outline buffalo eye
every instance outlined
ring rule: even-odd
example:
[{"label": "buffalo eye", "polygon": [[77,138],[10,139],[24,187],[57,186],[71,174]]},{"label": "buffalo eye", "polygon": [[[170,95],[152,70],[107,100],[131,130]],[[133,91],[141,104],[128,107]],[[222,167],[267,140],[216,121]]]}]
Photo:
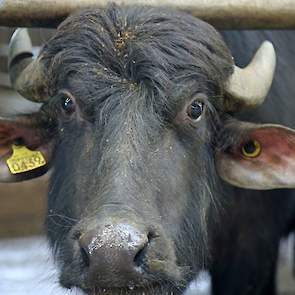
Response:
[{"label": "buffalo eye", "polygon": [[75,103],[73,98],[68,95],[64,94],[62,96],[61,102],[61,106],[63,110],[66,115],[72,115],[75,111],[76,108]]},{"label": "buffalo eye", "polygon": [[204,103],[200,101],[196,100],[195,100],[188,106],[187,110],[187,114],[192,120],[197,122],[198,121],[201,119],[201,116],[204,110]]}]

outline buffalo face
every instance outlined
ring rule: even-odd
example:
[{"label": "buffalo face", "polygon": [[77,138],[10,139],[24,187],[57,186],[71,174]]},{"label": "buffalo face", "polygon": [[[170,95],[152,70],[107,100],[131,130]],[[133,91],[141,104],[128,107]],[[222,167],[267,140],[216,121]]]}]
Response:
[{"label": "buffalo face", "polygon": [[[169,292],[180,293],[188,282],[205,263],[208,256],[207,237],[208,210],[218,202],[215,193],[217,180],[214,159],[233,159],[243,164],[237,157],[231,156],[236,144],[242,142],[236,129],[239,124],[225,124],[229,119],[227,112],[261,103],[270,85],[275,61],[268,63],[262,62],[268,82],[260,90],[253,78],[251,91],[241,91],[239,86],[261,62],[260,50],[251,67],[243,71],[234,67],[231,55],[217,32],[209,25],[183,13],[139,7],[121,8],[112,6],[104,10],[88,11],[71,16],[59,27],[56,34],[44,47],[37,60],[33,60],[28,51],[12,53],[9,63],[14,87],[27,98],[44,103],[38,113],[0,120],[1,165],[0,176],[2,181],[14,181],[39,175],[51,166],[53,170],[49,187],[47,225],[48,238],[55,252],[60,268],[60,282],[67,288],[78,287],[90,294],[110,293],[115,294],[164,294]],[[42,152],[47,165],[15,175],[7,168],[7,160],[16,144]],[[225,180],[232,182],[223,165],[218,171]],[[272,47],[267,43],[262,51],[273,57]],[[21,37],[27,40],[26,32],[21,31]],[[247,101],[247,92],[251,97]],[[217,139],[224,140],[223,145]]]},{"label": "buffalo face", "polygon": [[[57,143],[53,163],[54,169],[49,191],[48,236],[57,250],[57,256],[61,266],[61,283],[67,287],[77,286],[88,292],[102,292],[104,289],[115,294],[127,289],[129,293],[143,292],[162,295],[164,291],[179,293],[188,281],[206,261],[206,218],[211,198],[208,174],[214,178],[213,154],[210,145],[212,117],[216,110],[213,103],[221,104],[221,85],[232,70],[232,63],[229,53],[216,32],[209,26],[192,18],[184,19],[183,15],[167,11],[159,12],[151,10],[112,8],[104,12],[89,12],[72,17],[62,24],[54,38],[46,45],[41,54],[43,66],[52,76],[49,89],[50,97],[45,104],[57,112]],[[200,37],[202,29],[208,31],[208,36]]]}]

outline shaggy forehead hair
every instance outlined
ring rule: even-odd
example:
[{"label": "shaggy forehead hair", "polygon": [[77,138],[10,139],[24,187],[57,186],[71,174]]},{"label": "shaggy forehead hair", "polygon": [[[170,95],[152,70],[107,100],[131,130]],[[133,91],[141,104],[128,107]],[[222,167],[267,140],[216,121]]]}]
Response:
[{"label": "shaggy forehead hair", "polygon": [[183,91],[189,90],[188,96],[197,91],[203,91],[214,90],[213,94],[221,94],[224,82],[232,72],[233,64],[231,56],[220,35],[210,25],[184,13],[164,9],[144,7],[119,7],[112,5],[104,10],[83,11],[68,18],[58,29],[57,33],[45,46],[42,53],[44,61],[49,72],[49,91],[53,96],[56,90],[65,87],[70,87],[73,92],[85,102],[94,101],[104,101],[115,93],[119,93],[123,97],[134,91],[144,93],[147,100],[157,105],[157,109],[166,108],[172,108],[175,102],[172,97],[183,97]]}]

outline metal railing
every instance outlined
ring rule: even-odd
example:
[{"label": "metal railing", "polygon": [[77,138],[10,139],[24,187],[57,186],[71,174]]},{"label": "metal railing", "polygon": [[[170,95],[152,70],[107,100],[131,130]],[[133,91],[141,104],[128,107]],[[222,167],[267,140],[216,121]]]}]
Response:
[{"label": "metal railing", "polygon": [[136,5],[141,4],[159,7],[170,7],[180,9],[188,12],[210,23],[220,29],[290,29],[295,28],[295,0],[111,0],[113,1],[105,0],[0,0],[0,26],[47,27],[55,27],[67,16],[76,10],[97,7],[104,7],[111,2],[121,5]]}]

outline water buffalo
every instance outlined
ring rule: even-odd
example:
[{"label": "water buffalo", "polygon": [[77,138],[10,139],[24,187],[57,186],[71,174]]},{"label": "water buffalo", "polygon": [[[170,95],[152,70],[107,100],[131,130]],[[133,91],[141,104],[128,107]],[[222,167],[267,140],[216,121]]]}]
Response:
[{"label": "water buffalo", "polygon": [[[221,210],[221,217],[215,225],[217,230],[213,231],[214,235],[214,249],[212,269],[214,294],[275,294],[275,270],[277,265],[278,245],[280,238],[294,230],[295,222],[295,197],[294,190],[283,190],[261,191],[235,189],[231,188],[223,198],[226,202],[226,210]],[[245,66],[251,58],[253,53],[262,41],[266,39],[272,41],[275,46],[277,54],[277,66],[274,80],[267,99],[263,105],[250,112],[244,112],[237,116],[241,119],[256,122],[283,124],[295,129],[295,122],[294,118],[295,108],[294,102],[295,92],[293,77],[295,66],[294,53],[295,31],[231,31],[222,33],[236,61],[240,66]],[[271,146],[280,150],[277,145],[280,141],[271,136]],[[288,178],[288,172],[281,169],[280,173],[282,177]]]},{"label": "water buffalo", "polygon": [[[6,118],[0,120],[1,146],[0,181],[17,181],[32,178],[44,173],[49,167],[53,167],[48,195],[47,234],[60,268],[60,284],[67,288],[78,287],[88,294],[181,294],[188,282],[204,267],[209,266],[212,273],[214,294],[270,294],[274,293],[273,276],[278,242],[289,221],[287,216],[278,215],[276,211],[288,212],[291,200],[287,195],[279,199],[277,191],[262,193],[253,189],[264,189],[294,187],[294,130],[278,125],[248,123],[238,120],[236,112],[262,105],[272,83],[276,60],[272,43],[263,43],[245,70],[235,66],[231,53],[219,33],[208,24],[181,12],[143,7],[124,7],[110,6],[103,10],[84,11],[71,16],[60,25],[55,35],[44,46],[37,59],[33,59],[26,30],[17,31],[11,42],[9,64],[12,85],[25,97],[42,104],[39,112]],[[279,103],[283,94],[275,93]],[[270,111],[269,123],[274,121]],[[243,55],[244,47],[238,53]],[[279,116],[279,109],[273,109]]]}]

